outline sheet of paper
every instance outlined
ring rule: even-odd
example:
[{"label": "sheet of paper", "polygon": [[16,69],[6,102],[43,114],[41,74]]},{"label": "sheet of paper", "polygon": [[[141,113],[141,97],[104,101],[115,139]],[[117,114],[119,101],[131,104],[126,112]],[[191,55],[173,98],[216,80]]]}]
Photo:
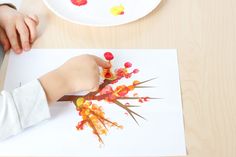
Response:
[{"label": "sheet of paper", "polygon": [[102,57],[104,52],[109,51],[113,53],[115,57],[113,62],[114,68],[123,66],[123,63],[127,61],[132,62],[134,68],[137,68],[141,71],[130,79],[122,81],[127,84],[131,80],[145,80],[156,77],[157,79],[147,83],[147,85],[155,86],[155,88],[143,89],[137,89],[139,94],[144,96],[157,97],[162,99],[150,100],[142,106],[133,110],[146,118],[146,120],[137,117],[139,124],[138,126],[131,117],[125,114],[125,111],[114,105],[109,104],[104,101],[98,103],[105,109],[106,116],[125,127],[122,129],[111,128],[107,136],[102,137],[105,144],[101,145],[98,141],[96,136],[92,133],[90,127],[78,132],[75,127],[79,121],[79,117],[72,103],[58,103],[50,107],[51,119],[43,122],[36,126],[30,127],[23,132],[0,143],[0,155],[49,156],[167,156],[186,155],[183,118],[178,66],[177,59],[177,51],[174,49],[142,49],[138,50],[134,49],[34,49],[21,55],[10,54],[9,63],[4,88],[5,90],[9,91],[41,76],[47,72],[58,67],[71,57],[86,53],[96,55]]}]

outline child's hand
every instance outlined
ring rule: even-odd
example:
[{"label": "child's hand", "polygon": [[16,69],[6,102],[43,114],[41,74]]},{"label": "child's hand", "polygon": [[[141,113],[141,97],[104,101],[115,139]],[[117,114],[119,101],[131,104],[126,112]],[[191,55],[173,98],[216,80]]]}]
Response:
[{"label": "child's hand", "polygon": [[67,62],[57,69],[51,72],[50,72],[39,79],[45,91],[49,103],[53,102],[57,100],[66,94],[82,91],[94,91],[98,89],[99,85],[99,79],[100,75],[99,71],[99,67],[105,68],[109,68],[110,64],[102,59],[92,55],[82,55],[73,58],[67,61]]},{"label": "child's hand", "polygon": [[98,89],[99,85],[99,78],[100,76],[99,67],[105,68],[109,68],[110,64],[107,62],[96,56],[90,55],[82,55],[70,59],[59,68],[58,67],[58,71],[64,79],[66,83],[69,88],[69,92],[88,91],[94,91]]},{"label": "child's hand", "polygon": [[[9,50],[9,44],[12,49],[17,53],[21,53],[23,51],[21,50],[27,51],[30,49],[31,45],[36,38],[36,27],[38,24],[38,20],[37,16],[26,16],[20,13],[14,9],[6,5],[1,5],[0,8],[0,27],[2,27],[2,28],[0,32],[0,41],[3,46],[5,51]],[[4,41],[6,42],[2,42],[3,38],[5,38]],[[7,36],[7,41],[6,39]]]}]

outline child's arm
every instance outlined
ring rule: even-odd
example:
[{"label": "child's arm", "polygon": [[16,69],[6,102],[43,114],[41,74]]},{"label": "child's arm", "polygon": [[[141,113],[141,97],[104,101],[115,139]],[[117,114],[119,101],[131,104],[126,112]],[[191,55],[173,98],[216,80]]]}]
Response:
[{"label": "child's arm", "polygon": [[14,8],[19,7],[21,1],[17,0],[0,0],[0,44],[2,44],[5,52],[11,48],[17,53],[21,53],[24,49],[24,51],[28,51],[36,38],[37,30],[36,32],[36,27],[38,24],[38,20],[37,16],[33,15],[29,16],[23,14],[19,12]]},{"label": "child's arm", "polygon": [[2,140],[12,135],[14,135],[20,132],[24,129],[50,117],[47,100],[45,96],[44,92],[38,80],[35,80],[19,88],[15,89],[11,92],[2,91],[0,95],[0,140]]},{"label": "child's arm", "polygon": [[75,57],[69,60],[63,65],[57,69],[50,72],[39,78],[39,80],[35,80],[19,88],[15,89],[11,92],[2,91],[0,95],[0,140],[6,139],[8,137],[16,134],[20,132],[26,128],[36,124],[50,117],[49,109],[48,108],[48,104],[55,102],[64,95],[75,92],[87,90],[88,91],[92,91],[96,90],[99,86],[99,66],[105,68],[109,68],[110,64],[95,56],[87,55],[83,55],[81,56]]}]

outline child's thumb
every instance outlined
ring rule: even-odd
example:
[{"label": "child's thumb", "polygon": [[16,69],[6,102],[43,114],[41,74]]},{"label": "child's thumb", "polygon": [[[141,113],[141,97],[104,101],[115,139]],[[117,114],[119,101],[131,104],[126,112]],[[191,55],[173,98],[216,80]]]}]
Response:
[{"label": "child's thumb", "polygon": [[95,62],[96,60],[97,65],[103,68],[110,68],[111,66],[109,62],[107,62],[100,58],[96,56],[94,56]]}]

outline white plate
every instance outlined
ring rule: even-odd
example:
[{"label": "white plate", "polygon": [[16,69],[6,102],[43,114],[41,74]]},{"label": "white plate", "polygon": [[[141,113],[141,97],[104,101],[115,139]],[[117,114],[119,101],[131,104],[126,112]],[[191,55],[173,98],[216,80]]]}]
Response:
[{"label": "white plate", "polygon": [[[72,4],[71,0],[43,0],[47,7],[53,12],[60,17],[71,22],[84,25],[97,26],[110,26],[119,25],[131,22],[139,19],[147,15],[148,14],[158,6],[161,1],[162,0],[87,0],[87,4],[82,6],[76,6]],[[115,6],[119,6],[121,4],[124,6],[125,10],[124,9],[124,14],[122,15],[115,16],[111,14],[111,8]]]}]

